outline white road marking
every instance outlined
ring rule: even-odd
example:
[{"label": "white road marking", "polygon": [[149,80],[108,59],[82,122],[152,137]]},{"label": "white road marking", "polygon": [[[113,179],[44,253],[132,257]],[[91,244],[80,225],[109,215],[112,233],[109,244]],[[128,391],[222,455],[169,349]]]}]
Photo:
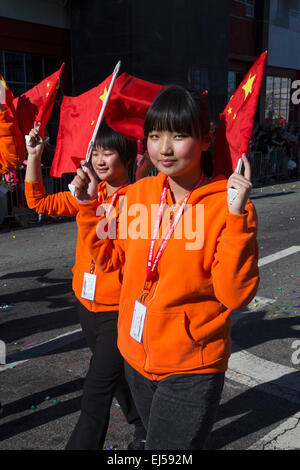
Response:
[{"label": "white road marking", "polygon": [[299,440],[300,432],[300,411],[294,415],[290,417],[270,432],[253,444],[246,450],[299,450],[300,448]]},{"label": "white road marking", "polygon": [[[22,351],[15,353],[10,356],[6,357],[6,364],[0,366],[0,372],[17,366],[32,359],[40,357],[45,354],[51,351],[55,350],[73,342],[79,339],[81,335],[82,329],[81,328],[65,333],[47,341],[41,343],[30,348],[25,349]],[[14,360],[15,357],[19,357],[24,355],[24,359]]]},{"label": "white road marking", "polygon": [[260,259],[259,258],[258,265],[260,267],[270,263],[278,260],[287,256],[289,256],[298,252],[300,252],[300,246],[292,246],[288,248],[280,251],[273,254]]}]

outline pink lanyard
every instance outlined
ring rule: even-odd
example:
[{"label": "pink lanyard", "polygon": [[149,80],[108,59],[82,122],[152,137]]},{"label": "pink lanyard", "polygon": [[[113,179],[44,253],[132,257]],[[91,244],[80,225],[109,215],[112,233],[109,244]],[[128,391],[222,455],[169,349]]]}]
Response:
[{"label": "pink lanyard", "polygon": [[156,238],[159,232],[159,228],[162,220],[163,212],[166,199],[167,192],[169,185],[168,177],[165,179],[161,194],[159,207],[153,231],[150,245],[148,255],[146,270],[146,282],[153,280],[155,271],[158,263],[165,249],[167,244],[177,225],[180,219],[185,208],[189,198],[193,191],[197,188],[202,184],[204,179],[203,173],[200,178],[196,184],[193,188],[185,197],[183,201],[174,218],[173,222],[170,227],[167,233],[161,243],[158,249],[156,256],[153,261],[153,252]]}]

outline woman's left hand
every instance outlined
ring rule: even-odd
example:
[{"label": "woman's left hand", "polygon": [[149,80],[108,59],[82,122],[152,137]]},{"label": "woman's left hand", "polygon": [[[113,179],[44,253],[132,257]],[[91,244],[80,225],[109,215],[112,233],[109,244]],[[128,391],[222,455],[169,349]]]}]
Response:
[{"label": "woman's left hand", "polygon": [[228,203],[228,208],[230,213],[235,214],[242,214],[249,196],[252,189],[251,176],[251,169],[249,161],[246,155],[244,153],[241,157],[245,168],[244,175],[234,172],[230,177],[227,184],[227,188],[234,188],[238,190],[238,194],[232,202],[232,204]]}]

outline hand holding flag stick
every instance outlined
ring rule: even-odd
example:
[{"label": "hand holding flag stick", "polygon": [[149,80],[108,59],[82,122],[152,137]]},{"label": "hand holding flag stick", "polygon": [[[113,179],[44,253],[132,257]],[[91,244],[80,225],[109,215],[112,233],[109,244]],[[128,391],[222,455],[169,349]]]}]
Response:
[{"label": "hand holding flag stick", "polygon": [[[95,128],[91,139],[89,143],[86,155],[86,160],[85,158],[86,163],[88,163],[90,159],[94,145],[95,140],[101,123],[103,119],[104,113],[108,103],[112,89],[113,87],[121,66],[121,61],[119,61],[115,67],[115,68],[113,72],[113,76],[108,90],[106,94],[105,99],[101,108]],[[72,183],[68,185],[68,187],[73,196],[75,195],[75,187]],[[84,166],[82,170],[86,172],[86,167]]]},{"label": "hand holding flag stick", "polygon": [[[235,171],[230,177],[227,184],[228,192],[227,196],[228,206],[229,212],[233,214],[243,214],[245,206],[250,194],[252,188],[251,177],[251,168],[250,163],[245,153],[244,152],[242,156],[238,161],[238,163]],[[242,167],[243,163],[245,168],[244,175],[241,174]]]},{"label": "hand holding flag stick", "polygon": [[[229,204],[232,204],[233,201],[236,197],[238,193],[238,190],[234,188],[228,188],[227,196],[227,200]],[[235,172],[236,173],[240,174],[242,169],[243,162],[242,158],[239,158]]]}]

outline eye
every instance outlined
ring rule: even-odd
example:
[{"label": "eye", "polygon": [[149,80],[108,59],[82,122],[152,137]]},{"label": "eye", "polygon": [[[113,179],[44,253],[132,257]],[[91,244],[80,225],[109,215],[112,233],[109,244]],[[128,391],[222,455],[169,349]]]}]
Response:
[{"label": "eye", "polygon": [[188,137],[186,134],[175,134],[174,136],[175,140],[180,140],[184,139]]},{"label": "eye", "polygon": [[158,134],[154,133],[151,133],[147,136],[152,140],[157,140],[159,138]]}]

